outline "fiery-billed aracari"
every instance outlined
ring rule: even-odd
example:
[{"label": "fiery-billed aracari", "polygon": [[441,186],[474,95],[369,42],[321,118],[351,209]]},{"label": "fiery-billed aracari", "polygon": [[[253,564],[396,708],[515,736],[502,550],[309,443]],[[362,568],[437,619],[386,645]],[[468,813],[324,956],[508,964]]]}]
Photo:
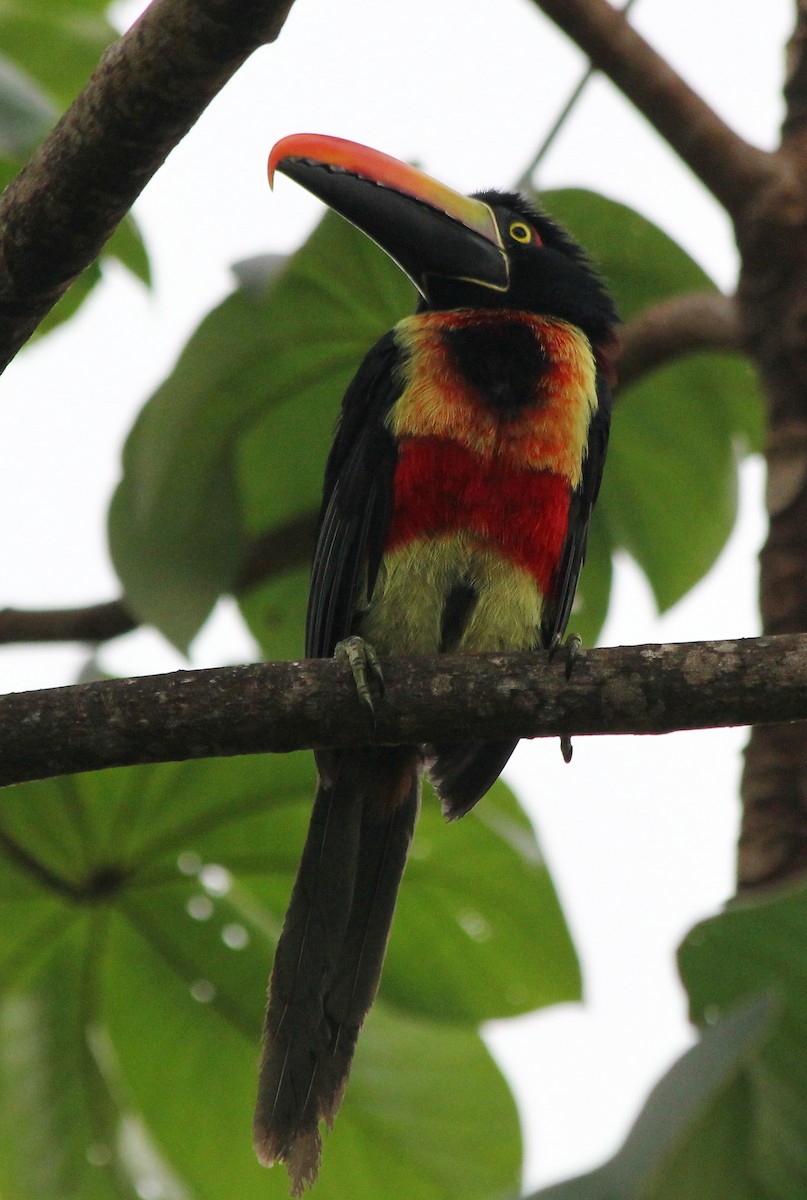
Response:
[{"label": "fiery-billed aracari", "polygon": [[[613,303],[585,254],[562,229],[521,195],[491,191],[463,197],[403,163],[353,143],[317,135],[293,135],[275,145],[268,165],[304,186],[380,244],[420,290],[420,305],[370,350],[347,390],[326,471],[308,609],[306,653],[330,657],[344,640],[358,635],[382,655],[518,650],[555,645],[565,631],[584,554],[590,515],[598,493],[610,428],[609,365],[617,321]],[[286,1161],[295,1195],[316,1177],[321,1150],[319,1121],[331,1122],[342,1098],[358,1033],[377,989],[396,898],[418,810],[424,766],[450,819],[466,813],[495,782],[516,744],[507,742],[318,752],[319,781],[310,827],[272,973],[255,1121],[255,1144],[262,1162]]]}]

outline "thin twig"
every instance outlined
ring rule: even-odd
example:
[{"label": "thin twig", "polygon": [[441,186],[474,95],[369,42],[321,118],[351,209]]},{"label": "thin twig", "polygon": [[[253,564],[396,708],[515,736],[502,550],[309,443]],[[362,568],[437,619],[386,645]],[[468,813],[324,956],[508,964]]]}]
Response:
[{"label": "thin twig", "polygon": [[673,148],[733,217],[738,216],[756,193],[778,177],[782,168],[774,156],[748,143],[727,124],[714,111],[628,23],[622,13],[605,0],[534,0],[535,4],[563,30],[589,58],[593,67],[605,73]]},{"label": "thin twig", "polygon": [[[581,77],[530,162],[521,175],[516,185],[518,189],[527,189],[531,186],[536,170],[546,155],[574,109],[597,70],[591,63]],[[621,10],[622,14],[627,17],[636,0],[627,0]]]}]

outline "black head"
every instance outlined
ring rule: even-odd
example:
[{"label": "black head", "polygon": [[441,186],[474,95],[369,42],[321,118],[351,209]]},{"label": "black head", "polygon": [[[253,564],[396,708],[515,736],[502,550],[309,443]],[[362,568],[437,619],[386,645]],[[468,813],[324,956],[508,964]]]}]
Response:
[{"label": "black head", "polygon": [[523,194],[489,190],[473,194],[492,211],[509,265],[508,287],[500,290],[450,278],[433,279],[429,298],[422,303],[421,308],[506,307],[560,318],[580,327],[594,344],[606,341],[619,322],[614,303],[590,258],[565,230]]}]

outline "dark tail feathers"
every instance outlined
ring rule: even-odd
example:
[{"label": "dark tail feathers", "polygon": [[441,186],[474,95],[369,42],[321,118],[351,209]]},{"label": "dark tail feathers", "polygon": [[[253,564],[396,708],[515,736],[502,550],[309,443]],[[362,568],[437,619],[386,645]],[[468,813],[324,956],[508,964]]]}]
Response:
[{"label": "dark tail feathers", "polygon": [[254,1125],[255,1148],[265,1166],[277,1160],[286,1162],[295,1196],[316,1179],[321,1155],[320,1119],[331,1124],[341,1102],[358,1036],[377,989],[397,895],[419,807],[420,755],[415,749],[404,748],[341,754],[331,782],[319,784],[303,855],[272,971]]}]

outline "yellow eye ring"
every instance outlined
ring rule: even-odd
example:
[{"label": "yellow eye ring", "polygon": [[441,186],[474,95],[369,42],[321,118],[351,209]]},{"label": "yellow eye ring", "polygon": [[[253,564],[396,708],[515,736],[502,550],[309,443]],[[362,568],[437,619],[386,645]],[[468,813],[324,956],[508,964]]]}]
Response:
[{"label": "yellow eye ring", "polygon": [[509,234],[511,238],[517,242],[524,244],[531,242],[533,239],[533,233],[529,226],[523,222],[513,222],[509,228]]}]

